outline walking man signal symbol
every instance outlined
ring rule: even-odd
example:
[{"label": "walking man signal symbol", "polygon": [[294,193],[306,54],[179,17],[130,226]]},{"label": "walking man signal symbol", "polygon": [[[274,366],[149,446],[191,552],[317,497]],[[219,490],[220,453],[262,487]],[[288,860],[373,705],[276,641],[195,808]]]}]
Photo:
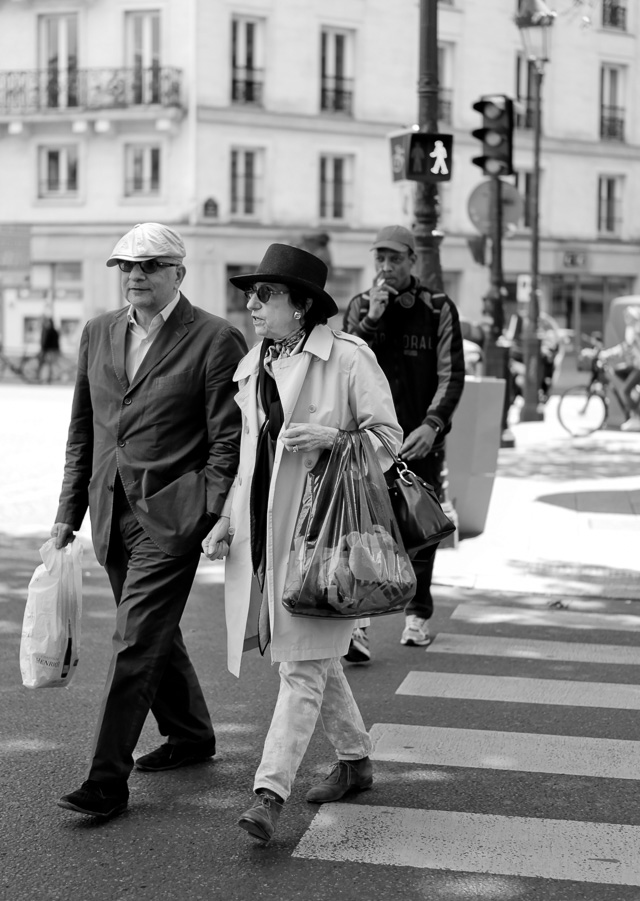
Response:
[{"label": "walking man signal symbol", "polygon": [[448,152],[441,140],[435,140],[434,150],[428,155],[432,158],[434,158],[434,164],[430,170],[433,174],[439,174],[446,175],[450,173],[447,164]]}]

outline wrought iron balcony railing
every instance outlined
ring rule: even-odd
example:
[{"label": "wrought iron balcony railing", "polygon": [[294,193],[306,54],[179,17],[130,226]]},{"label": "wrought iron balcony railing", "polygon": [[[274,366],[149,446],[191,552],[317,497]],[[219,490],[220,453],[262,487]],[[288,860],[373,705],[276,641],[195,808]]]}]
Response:
[{"label": "wrought iron balcony railing", "polygon": [[262,105],[263,97],[263,69],[257,69],[239,68],[237,67],[233,69],[232,80],[232,102],[240,104],[247,104]]},{"label": "wrought iron balcony railing", "polygon": [[613,106],[602,106],[600,112],[600,137],[606,140],[625,141],[625,124],[624,109]]},{"label": "wrought iron balcony railing", "polygon": [[353,79],[349,79],[336,77],[323,76],[321,88],[321,110],[326,111],[344,113],[348,115],[352,115],[353,88]]},{"label": "wrought iron balcony railing", "polygon": [[71,110],[102,110],[157,105],[165,108],[182,106],[181,70],[169,67],[152,66],[148,68],[132,68],[50,69],[15,71],[0,71],[0,114],[21,116],[35,113]]},{"label": "wrought iron balcony railing", "polygon": [[602,9],[603,15],[603,27],[613,28],[625,31],[627,23],[627,8],[618,0],[603,0],[603,5]]}]

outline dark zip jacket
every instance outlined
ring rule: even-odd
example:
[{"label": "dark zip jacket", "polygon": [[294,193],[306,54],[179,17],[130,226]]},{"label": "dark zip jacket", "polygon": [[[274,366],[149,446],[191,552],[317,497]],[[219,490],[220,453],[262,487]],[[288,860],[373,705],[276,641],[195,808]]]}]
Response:
[{"label": "dark zip jacket", "polygon": [[435,428],[438,434],[434,447],[441,444],[442,436],[450,430],[451,419],[464,389],[465,369],[462,338],[457,308],[446,294],[433,294],[412,277],[410,287],[391,300],[381,318],[377,322],[368,317],[369,297],[367,292],[356,295],[349,304],[344,319],[344,330],[366,341],[373,351],[390,384],[399,422],[406,436],[424,422]]}]

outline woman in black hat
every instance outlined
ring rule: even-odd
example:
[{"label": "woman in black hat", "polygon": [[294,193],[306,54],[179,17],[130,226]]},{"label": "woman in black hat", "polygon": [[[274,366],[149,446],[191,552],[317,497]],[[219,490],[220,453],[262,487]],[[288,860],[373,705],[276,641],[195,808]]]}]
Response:
[{"label": "woman in black hat", "polygon": [[[340,658],[348,651],[353,622],[344,620],[292,616],[281,603],[294,528],[307,477],[325,451],[330,449],[339,430],[375,428],[386,437],[392,447],[399,449],[402,435],[387,380],[364,340],[328,328],[327,320],[339,310],[324,288],[328,269],[320,259],[299,248],[274,243],[268,249],[257,272],[232,278],[231,283],[244,291],[257,335],[260,340],[240,363],[233,378],[240,384],[236,399],[243,415],[239,471],[221,517],[203,543],[204,552],[211,560],[226,557],[225,592],[229,671],[239,676],[242,651],[259,645],[262,654],[270,644],[271,659],[280,666],[280,692],[253,787],[258,799],[241,817],[238,824],[253,836],[264,841],[270,840],[319,716],[339,759],[330,774],[307,793],[306,800],[317,803],[336,801],[349,792],[365,790],[372,785],[371,742],[343,671]],[[391,460],[373,436],[384,469],[391,465]]]}]

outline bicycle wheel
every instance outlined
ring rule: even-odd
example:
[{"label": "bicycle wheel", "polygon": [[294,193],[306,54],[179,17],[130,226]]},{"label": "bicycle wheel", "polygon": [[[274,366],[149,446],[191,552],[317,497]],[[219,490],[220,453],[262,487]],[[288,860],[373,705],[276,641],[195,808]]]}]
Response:
[{"label": "bicycle wheel", "polygon": [[600,394],[593,391],[587,386],[574,386],[565,391],[561,396],[558,406],[558,418],[560,423],[572,436],[577,437],[589,435],[601,428],[607,419],[608,407],[605,398]]}]

